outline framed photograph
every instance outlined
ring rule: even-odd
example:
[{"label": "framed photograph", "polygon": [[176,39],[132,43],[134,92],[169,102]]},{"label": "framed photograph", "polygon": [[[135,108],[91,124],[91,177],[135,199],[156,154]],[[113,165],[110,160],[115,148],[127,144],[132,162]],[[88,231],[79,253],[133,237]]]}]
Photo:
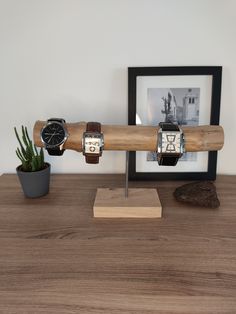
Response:
[{"label": "framed photograph", "polygon": [[[186,66],[184,67],[128,67],[128,121],[129,125],[152,125],[156,126],[161,122],[170,122],[177,123],[181,126],[218,125],[219,123],[222,69],[220,66]],[[217,155],[217,151],[207,152],[186,152],[179,160],[176,166],[159,166],[157,160],[157,152],[150,152],[139,151],[137,152],[130,152],[129,175],[129,180],[215,180],[216,176]]]}]

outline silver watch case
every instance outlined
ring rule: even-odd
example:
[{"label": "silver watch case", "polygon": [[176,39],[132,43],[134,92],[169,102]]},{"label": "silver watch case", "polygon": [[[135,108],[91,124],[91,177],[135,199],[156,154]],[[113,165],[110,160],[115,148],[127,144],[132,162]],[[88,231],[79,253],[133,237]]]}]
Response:
[{"label": "silver watch case", "polygon": [[[64,122],[54,121],[47,121],[47,124],[41,129],[40,136],[41,140],[44,145],[45,148],[55,148],[59,147],[60,151],[61,149],[62,151],[64,144],[68,138],[69,136],[69,134],[65,126]],[[42,137],[43,130],[49,125],[51,124],[55,124],[55,123],[59,125],[63,128],[64,132],[64,137],[62,141],[56,145],[50,145],[44,142],[44,141]]]},{"label": "silver watch case", "polygon": [[[87,131],[83,133],[82,141],[82,145],[83,155],[91,154],[92,155],[97,155],[101,156],[104,148],[104,137],[103,133],[95,132],[87,132]],[[100,141],[99,150],[97,151],[91,152],[93,151],[86,151],[86,138],[96,139],[100,139]],[[95,145],[90,145],[90,147],[93,147]]]},{"label": "silver watch case", "polygon": [[[183,133],[182,129],[179,129],[179,131],[163,131],[161,127],[158,132],[158,138],[157,153],[160,154],[179,155],[179,157],[181,157],[185,151],[184,133]],[[163,133],[171,133],[180,134],[180,150],[179,152],[173,151],[173,154],[172,152],[162,151],[162,143]]]}]

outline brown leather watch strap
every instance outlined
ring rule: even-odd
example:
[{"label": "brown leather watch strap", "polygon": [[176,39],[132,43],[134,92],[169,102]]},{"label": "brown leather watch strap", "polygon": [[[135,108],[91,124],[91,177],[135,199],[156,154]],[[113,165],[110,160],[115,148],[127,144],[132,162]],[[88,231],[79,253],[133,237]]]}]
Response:
[{"label": "brown leather watch strap", "polygon": [[92,155],[86,154],[85,157],[86,163],[93,164],[98,164],[99,162],[99,156],[97,155]]},{"label": "brown leather watch strap", "polygon": [[98,122],[88,122],[86,127],[86,131],[89,132],[96,132],[101,133],[101,124]]},{"label": "brown leather watch strap", "polygon": [[[94,132],[101,133],[101,124],[97,122],[88,122],[86,126],[86,132]],[[85,154],[85,157],[86,163],[93,164],[98,164],[99,162],[99,155],[97,154]]]}]

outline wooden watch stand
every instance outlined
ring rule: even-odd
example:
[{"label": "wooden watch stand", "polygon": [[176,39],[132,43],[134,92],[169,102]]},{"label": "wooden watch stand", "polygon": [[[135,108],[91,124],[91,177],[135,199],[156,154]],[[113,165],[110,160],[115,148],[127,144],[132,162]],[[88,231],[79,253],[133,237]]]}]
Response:
[{"label": "wooden watch stand", "polygon": [[[127,126],[107,125],[102,125],[102,132],[105,140],[104,149],[107,150],[127,151],[126,160],[126,180],[125,189],[116,188],[114,189],[98,189],[93,209],[94,211],[94,217],[109,218],[157,218],[161,217],[162,209],[158,194],[156,189],[152,189],[136,188],[128,189],[128,173],[129,151],[156,151],[158,126],[141,126],[131,125]],[[208,151],[216,151],[222,149],[224,142],[224,133],[222,127],[217,125],[207,125],[194,127],[186,126],[181,126],[184,132],[185,142],[185,149],[187,152]],[[77,123],[66,123],[66,125],[69,136],[65,143],[64,148],[74,150],[78,152],[82,152],[82,140],[83,134],[86,130],[86,122],[79,122]],[[36,121],[34,128],[34,142],[36,146],[43,147],[40,135],[42,128],[46,125],[47,121]]]},{"label": "wooden watch stand", "polygon": [[126,173],[125,188],[98,188],[93,208],[93,214],[95,218],[161,218],[162,213],[162,209],[160,201],[159,196],[156,189],[150,188],[128,188],[128,171],[129,157],[129,153],[127,150],[126,155]]}]

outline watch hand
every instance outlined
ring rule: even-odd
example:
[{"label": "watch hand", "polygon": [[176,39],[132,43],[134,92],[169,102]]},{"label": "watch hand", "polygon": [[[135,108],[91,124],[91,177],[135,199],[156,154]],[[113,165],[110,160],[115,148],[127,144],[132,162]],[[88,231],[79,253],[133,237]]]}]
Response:
[{"label": "watch hand", "polygon": [[55,134],[56,133],[53,133],[50,138],[48,142],[50,142],[52,138]]}]

